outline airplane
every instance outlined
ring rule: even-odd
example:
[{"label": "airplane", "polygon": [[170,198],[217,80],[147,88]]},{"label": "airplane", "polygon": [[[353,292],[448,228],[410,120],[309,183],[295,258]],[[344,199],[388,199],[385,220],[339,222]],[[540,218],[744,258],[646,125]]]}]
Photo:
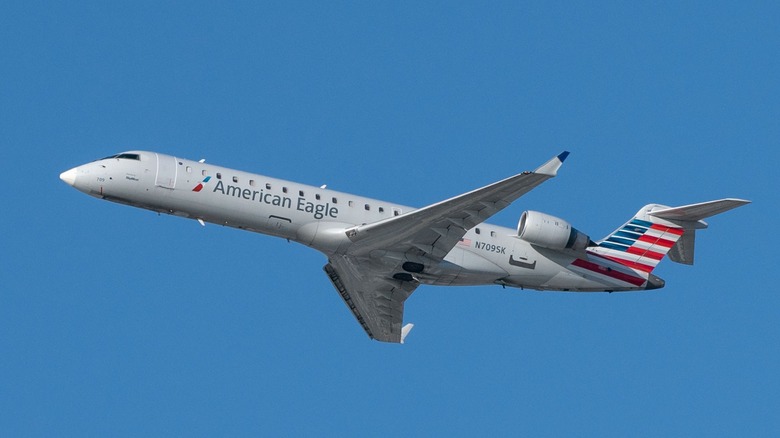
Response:
[{"label": "airplane", "polygon": [[570,152],[565,151],[536,168],[420,209],[246,172],[154,152],[130,151],[109,156],[65,171],[59,178],[80,191],[103,200],[186,218],[284,238],[317,249],[329,259],[323,269],[349,310],[372,340],[402,344],[414,324],[403,324],[404,304],[419,285],[497,285],[544,291],[603,292],[652,290],[664,287],[666,282],[651,272],[665,256],[678,263],[694,264],[695,232],[708,226],[704,219],[751,202],[732,198],[675,207],[653,204],[645,205],[623,225],[601,240],[595,241],[563,219],[532,210],[523,212],[516,229],[487,224],[486,220],[540,184],[555,176]]}]

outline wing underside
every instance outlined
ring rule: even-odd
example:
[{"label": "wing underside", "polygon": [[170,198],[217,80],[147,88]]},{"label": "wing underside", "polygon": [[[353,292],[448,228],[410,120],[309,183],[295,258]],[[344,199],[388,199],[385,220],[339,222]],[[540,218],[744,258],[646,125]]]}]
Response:
[{"label": "wing underside", "polygon": [[362,269],[361,266],[368,263],[346,257],[332,257],[323,268],[345,303],[371,339],[387,342],[402,343],[405,336],[403,322],[404,303],[418,285],[416,282],[393,279],[368,269]]}]

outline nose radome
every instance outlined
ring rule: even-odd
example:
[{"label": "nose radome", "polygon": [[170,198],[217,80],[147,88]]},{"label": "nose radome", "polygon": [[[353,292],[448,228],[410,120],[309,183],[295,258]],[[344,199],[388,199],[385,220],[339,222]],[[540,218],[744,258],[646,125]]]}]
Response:
[{"label": "nose radome", "polygon": [[66,171],[60,174],[60,179],[65,182],[70,186],[74,186],[74,185],[76,181],[77,171],[76,167]]}]

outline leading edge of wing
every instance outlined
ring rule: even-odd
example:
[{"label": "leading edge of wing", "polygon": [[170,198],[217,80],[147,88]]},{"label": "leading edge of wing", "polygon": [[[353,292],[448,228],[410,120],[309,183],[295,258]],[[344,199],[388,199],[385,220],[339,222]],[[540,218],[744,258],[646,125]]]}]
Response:
[{"label": "leading edge of wing", "polygon": [[568,150],[551,159],[533,171],[527,171],[477,189],[431,205],[394,217],[348,229],[347,234],[353,244],[349,251],[353,254],[364,254],[374,249],[397,250],[402,251],[406,248],[425,248],[430,245],[432,250],[426,252],[428,256],[442,260],[466,231],[483,222],[543,182],[555,176],[568,155]]}]

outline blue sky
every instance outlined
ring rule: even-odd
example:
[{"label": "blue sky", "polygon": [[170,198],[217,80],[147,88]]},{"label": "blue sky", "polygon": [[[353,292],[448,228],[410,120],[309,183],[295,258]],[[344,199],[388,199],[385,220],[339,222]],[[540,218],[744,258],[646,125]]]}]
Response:
[{"label": "blue sky", "polygon": [[[406,2],[302,3],[19,2],[3,5],[0,17],[0,138],[4,168],[0,247],[0,436],[338,435],[359,436],[501,435],[564,436],[776,436],[780,431],[780,337],[777,287],[771,264],[779,242],[771,225],[778,215],[777,169],[780,113],[778,6],[772,3],[666,2],[631,7],[624,3],[498,3]],[[662,262],[656,272],[668,282],[663,290],[630,294],[543,293],[487,287],[419,288],[406,304],[406,320],[417,324],[403,347],[369,341],[320,269],[326,258],[307,248],[269,237],[155,214],[89,198],[58,180],[60,171],[128,148],[153,150],[415,206],[424,206],[536,166],[565,149],[572,153],[559,175],[490,220],[512,228],[525,208],[561,216],[596,239],[610,232],[648,202],[677,205],[727,197],[751,199],[753,204],[711,219],[710,228],[698,235],[695,267]]]}]

